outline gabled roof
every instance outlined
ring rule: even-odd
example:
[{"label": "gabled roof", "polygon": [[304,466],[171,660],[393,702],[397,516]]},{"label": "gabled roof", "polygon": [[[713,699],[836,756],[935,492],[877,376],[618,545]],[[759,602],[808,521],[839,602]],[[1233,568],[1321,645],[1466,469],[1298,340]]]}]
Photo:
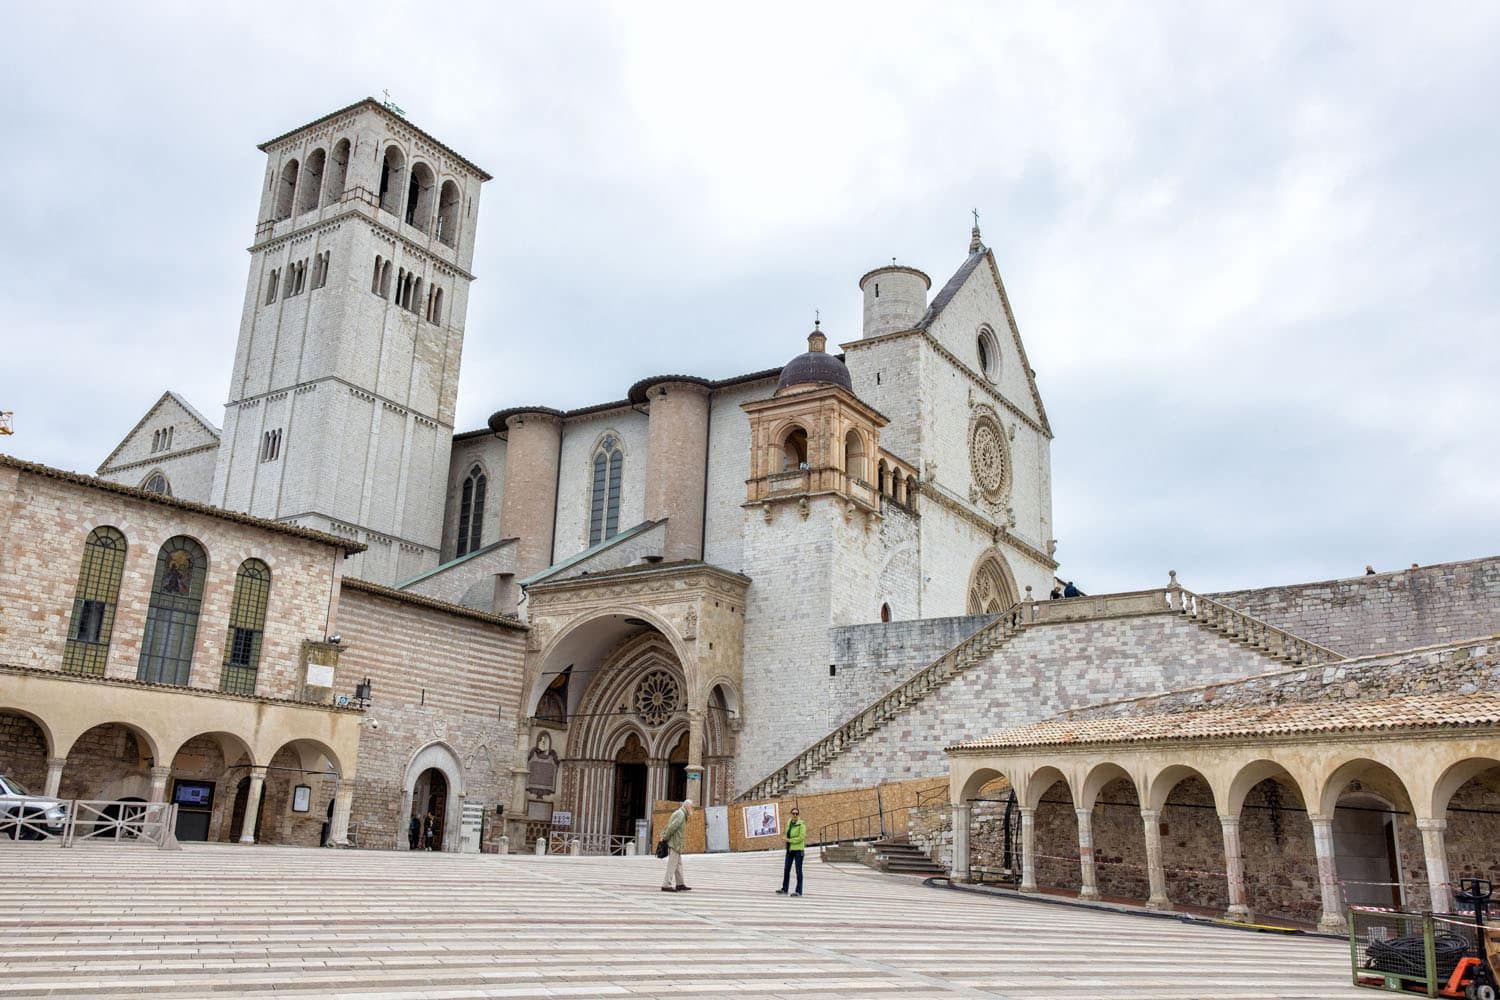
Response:
[{"label": "gabled roof", "polygon": [[526,588],[555,576],[580,563],[617,546],[665,522],[664,520],[647,520],[617,533],[574,555],[551,565],[519,581],[520,586]]},{"label": "gabled roof", "polygon": [[947,748],[951,752],[966,753],[1051,746],[1191,741],[1341,732],[1360,732],[1500,725],[1500,693],[1479,692],[1472,694],[1431,694],[1367,700],[1329,701],[1202,709],[1178,713],[1114,717],[1071,721],[1056,719],[1005,730],[989,737],[960,743]]},{"label": "gabled roof", "polygon": [[933,324],[980,265],[986,265],[1002,304],[1014,345],[1019,355],[1039,421],[1050,438],[1052,431],[1019,331],[993,252],[977,240],[977,229],[975,247],[934,298],[915,328],[930,334]]},{"label": "gabled roof", "polygon": [[[96,472],[103,473],[129,441],[148,423],[166,402],[171,401],[178,405],[216,441],[221,440],[221,430],[206,418],[181,395],[169,388],[146,412],[97,468]],[[167,457],[172,453],[168,452],[158,457]]]}]

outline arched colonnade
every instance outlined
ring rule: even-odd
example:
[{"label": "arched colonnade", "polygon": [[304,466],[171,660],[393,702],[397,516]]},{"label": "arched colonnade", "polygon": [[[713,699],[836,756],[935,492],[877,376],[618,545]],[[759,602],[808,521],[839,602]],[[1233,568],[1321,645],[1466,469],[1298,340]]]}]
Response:
[{"label": "arched colonnade", "polygon": [[[954,815],[954,878],[970,878],[973,806],[984,786],[1008,782],[1019,817],[1021,891],[1068,884],[1071,873],[1081,898],[1145,896],[1148,907],[1168,910],[1179,904],[1220,906],[1230,919],[1248,921],[1255,912],[1297,918],[1299,888],[1317,889],[1305,913],[1327,931],[1343,928],[1346,903],[1451,911],[1453,885],[1461,875],[1496,876],[1493,844],[1500,841],[1500,733],[1444,733],[1365,739],[1270,740],[1232,745],[1193,740],[1159,741],[1150,746],[956,748],[950,752],[950,798]],[[1101,823],[1109,828],[1106,844],[1099,837]]]}]

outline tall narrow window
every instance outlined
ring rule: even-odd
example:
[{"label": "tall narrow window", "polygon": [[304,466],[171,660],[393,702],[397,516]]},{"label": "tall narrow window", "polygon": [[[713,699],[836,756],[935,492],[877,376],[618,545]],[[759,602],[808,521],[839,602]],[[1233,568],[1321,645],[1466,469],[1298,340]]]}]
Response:
[{"label": "tall narrow window", "polygon": [[254,694],[266,616],[271,577],[269,568],[261,560],[249,559],[240,565],[236,580],[225,646],[225,658],[221,684],[222,690],[243,694]]},{"label": "tall narrow window", "polygon": [[312,286],[315,290],[322,287],[326,284],[331,258],[331,251],[324,251],[315,258]]},{"label": "tall narrow window", "polygon": [[297,209],[298,215],[318,208],[322,187],[324,170],[326,162],[326,150],[318,148],[308,155],[303,171]]},{"label": "tall narrow window", "polygon": [[383,259],[381,255],[375,256],[371,288],[372,293],[381,294],[382,279]]},{"label": "tall narrow window", "polygon": [[614,435],[606,435],[596,451],[593,460],[593,479],[590,509],[589,545],[594,546],[618,533],[620,497],[623,465],[623,454]]},{"label": "tall narrow window", "polygon": [[114,527],[102,526],[91,531],[86,541],[63,658],[63,671],[99,676],[104,674],[127,546],[124,536]]},{"label": "tall narrow window", "polygon": [[400,150],[395,145],[387,147],[382,162],[378,196],[381,210],[393,215],[399,214],[405,187],[405,160]]},{"label": "tall narrow window", "polygon": [[480,466],[475,465],[470,471],[463,484],[461,498],[456,555],[462,556],[481,547],[484,510],[487,486],[487,478]]},{"label": "tall narrow window", "polygon": [[440,242],[450,247],[456,246],[458,230],[458,220],[461,196],[457,185],[451,179],[442,183],[437,215],[436,236]]},{"label": "tall narrow window", "polygon": [[325,175],[324,204],[331,204],[341,200],[347,176],[348,161],[351,147],[349,139],[341,139],[335,145],[329,159]]},{"label": "tall narrow window", "polygon": [[265,304],[271,304],[275,302],[277,295],[280,273],[280,269],[272,269],[269,273],[267,284],[267,291]]},{"label": "tall narrow window", "polygon": [[379,292],[382,297],[389,297],[391,284],[392,264],[391,260],[386,260],[382,267],[380,288]]},{"label": "tall narrow window", "polygon": [[176,536],[165,542],[159,552],[151,593],[138,670],[138,680],[156,683],[186,685],[189,678],[204,583],[208,566],[206,554],[199,544],[187,536]]},{"label": "tall narrow window", "polygon": [[277,221],[284,220],[292,215],[295,191],[297,186],[299,165],[297,159],[292,159],[283,168],[276,190],[275,205],[273,219]]}]

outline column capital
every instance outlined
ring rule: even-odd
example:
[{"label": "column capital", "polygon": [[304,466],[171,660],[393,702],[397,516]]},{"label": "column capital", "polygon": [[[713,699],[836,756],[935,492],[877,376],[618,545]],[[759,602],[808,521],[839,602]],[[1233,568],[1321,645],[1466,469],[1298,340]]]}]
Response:
[{"label": "column capital", "polygon": [[1034,807],[1018,806],[1018,811],[1023,818],[1033,817],[1037,809]]},{"label": "column capital", "polygon": [[64,767],[66,763],[66,757],[49,757],[45,759],[48,768],[55,768],[60,769]]},{"label": "column capital", "polygon": [[951,803],[952,807],[955,812],[967,814],[971,811],[971,805],[965,801],[961,803]]},{"label": "column capital", "polygon": [[1448,824],[1446,819],[1426,818],[1419,818],[1415,820],[1415,824],[1418,830],[1424,832],[1434,831],[1437,832],[1445,832]]},{"label": "column capital", "polygon": [[1159,813],[1157,810],[1147,809],[1140,809],[1140,814],[1143,820],[1147,822],[1153,822],[1158,819]]},{"label": "column capital", "polygon": [[1079,808],[1075,807],[1075,813],[1081,821],[1091,819],[1092,809]]},{"label": "column capital", "polygon": [[1331,826],[1333,819],[1332,815],[1308,812],[1308,817],[1311,823],[1315,826],[1325,825],[1326,826]]},{"label": "column capital", "polygon": [[258,779],[263,781],[267,776],[269,770],[268,766],[251,766],[249,769],[249,776],[253,779]]},{"label": "column capital", "polygon": [[152,779],[163,779],[170,777],[172,769],[169,765],[154,765],[149,768],[149,773]]},{"label": "column capital", "polygon": [[1227,829],[1237,829],[1240,823],[1240,819],[1239,815],[1219,814],[1219,818],[1222,828]]}]

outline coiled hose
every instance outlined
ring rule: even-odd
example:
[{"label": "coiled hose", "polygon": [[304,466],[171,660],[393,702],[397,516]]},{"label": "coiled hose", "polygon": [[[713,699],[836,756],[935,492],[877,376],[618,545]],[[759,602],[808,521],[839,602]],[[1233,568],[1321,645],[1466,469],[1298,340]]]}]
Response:
[{"label": "coiled hose", "polygon": [[[1365,967],[1390,973],[1425,976],[1424,940],[1422,936],[1407,936],[1384,941],[1370,941],[1366,950],[1367,960]],[[1465,937],[1451,933],[1434,934],[1434,949],[1438,978],[1443,981],[1450,978],[1460,960],[1470,952],[1470,943]]]}]

